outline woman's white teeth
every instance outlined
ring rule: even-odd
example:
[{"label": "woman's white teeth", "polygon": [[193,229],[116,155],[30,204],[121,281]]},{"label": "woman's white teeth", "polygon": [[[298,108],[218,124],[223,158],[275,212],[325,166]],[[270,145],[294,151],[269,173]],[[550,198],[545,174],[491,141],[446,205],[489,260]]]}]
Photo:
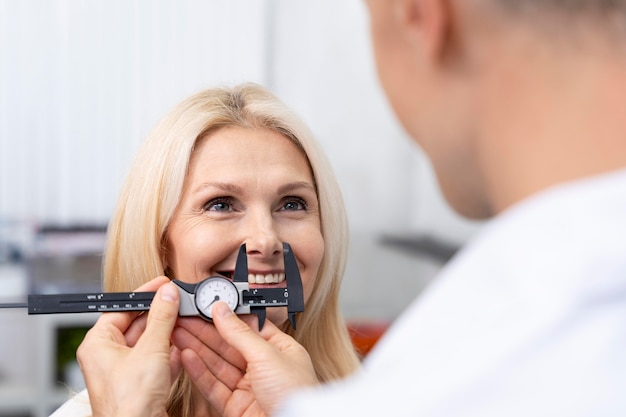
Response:
[{"label": "woman's white teeth", "polygon": [[249,284],[267,284],[280,283],[285,280],[285,273],[276,273],[274,274],[248,274],[248,280]]}]

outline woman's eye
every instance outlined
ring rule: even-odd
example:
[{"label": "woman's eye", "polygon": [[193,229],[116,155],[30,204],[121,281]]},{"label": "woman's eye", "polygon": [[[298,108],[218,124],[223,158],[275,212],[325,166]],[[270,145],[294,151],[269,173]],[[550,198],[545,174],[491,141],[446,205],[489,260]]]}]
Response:
[{"label": "woman's eye", "polygon": [[230,211],[232,210],[232,204],[228,199],[220,198],[219,199],[215,199],[208,202],[204,205],[204,211],[215,211],[219,212]]},{"label": "woman's eye", "polygon": [[293,211],[306,210],[307,206],[305,201],[301,199],[297,198],[293,198],[285,201],[284,205],[282,206],[282,210],[291,211]]}]

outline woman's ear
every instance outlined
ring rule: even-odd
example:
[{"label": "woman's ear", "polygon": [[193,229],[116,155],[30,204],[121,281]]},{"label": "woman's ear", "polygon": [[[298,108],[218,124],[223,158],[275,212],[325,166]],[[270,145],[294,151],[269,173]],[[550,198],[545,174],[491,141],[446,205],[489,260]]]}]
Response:
[{"label": "woman's ear", "polygon": [[161,262],[163,273],[167,278],[173,279],[173,272],[170,267],[168,261],[167,257],[168,253],[168,247],[167,230],[163,235],[160,246],[160,252]]},{"label": "woman's ear", "polygon": [[163,275],[165,276],[169,278],[171,279],[169,280],[175,279],[174,274],[174,273],[169,266],[167,266],[164,268]]},{"label": "woman's ear", "polygon": [[439,60],[446,55],[451,37],[451,25],[453,22],[450,0],[397,0],[395,14],[409,41],[415,48],[419,48],[427,59]]},{"label": "woman's ear", "polygon": [[169,267],[167,260],[165,256],[162,256],[161,261],[163,272],[164,275],[171,278],[170,273],[171,273],[171,269]]}]

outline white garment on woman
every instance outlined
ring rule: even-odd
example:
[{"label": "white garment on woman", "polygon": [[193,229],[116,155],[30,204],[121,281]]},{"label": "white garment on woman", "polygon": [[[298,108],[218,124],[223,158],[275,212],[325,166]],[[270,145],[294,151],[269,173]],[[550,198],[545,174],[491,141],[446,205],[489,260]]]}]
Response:
[{"label": "white garment on woman", "polygon": [[75,395],[54,412],[50,417],[87,417],[92,415],[92,412],[89,400],[89,397],[86,389]]},{"label": "white garment on woman", "polygon": [[626,170],[555,187],[518,204],[488,223],[480,234],[442,272],[439,278],[396,322],[367,358],[363,371],[348,380],[290,397],[280,416],[410,416],[427,417],[460,416],[487,417],[626,416]]}]

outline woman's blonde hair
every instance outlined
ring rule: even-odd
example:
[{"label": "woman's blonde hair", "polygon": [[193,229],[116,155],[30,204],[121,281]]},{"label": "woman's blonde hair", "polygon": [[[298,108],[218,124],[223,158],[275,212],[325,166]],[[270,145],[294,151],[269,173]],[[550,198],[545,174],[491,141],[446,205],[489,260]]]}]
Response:
[{"label": "woman's blonde hair", "polygon": [[[299,314],[297,331],[286,324],[281,328],[306,348],[310,355],[320,380],[328,381],[346,376],[356,369],[359,362],[354,350],[339,308],[339,290],[346,263],[348,240],[348,224],[342,196],[330,165],[321,149],[304,123],[270,92],[258,85],[249,83],[233,87],[208,89],[185,99],[162,119],[148,136],[141,148],[128,175],[109,226],[103,269],[103,285],[105,291],[131,291],[145,282],[164,274],[164,235],[180,199],[189,161],[197,143],[209,133],[225,127],[263,128],[278,132],[289,139],[301,149],[307,158],[313,174],[320,206],[321,231],[324,239],[324,254],[313,290],[304,312]],[[186,378],[181,378],[173,390],[169,416],[191,416],[191,385]]]}]

